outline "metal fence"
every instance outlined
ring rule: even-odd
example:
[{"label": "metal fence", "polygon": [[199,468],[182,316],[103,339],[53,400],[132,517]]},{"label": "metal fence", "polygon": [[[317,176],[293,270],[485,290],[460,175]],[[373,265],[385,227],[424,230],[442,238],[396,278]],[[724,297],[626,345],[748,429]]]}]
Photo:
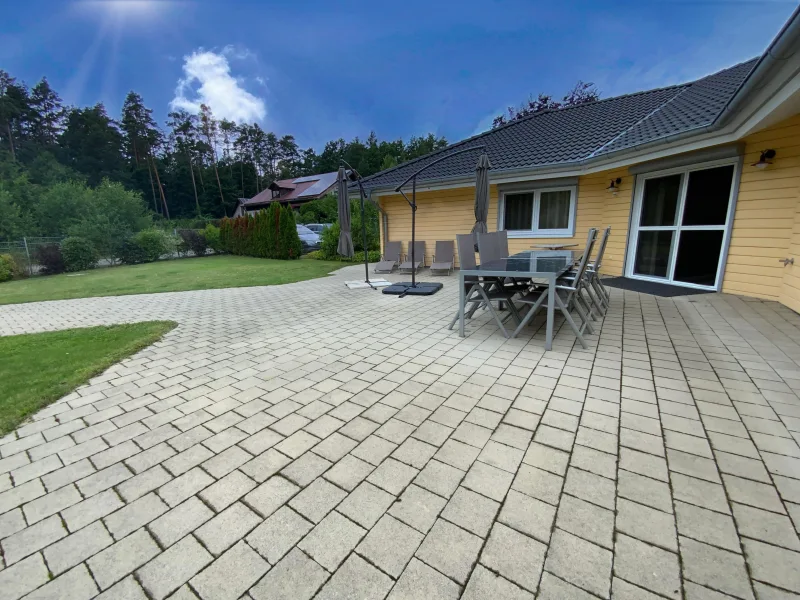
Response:
[{"label": "metal fence", "polygon": [[16,240],[0,241],[0,254],[10,254],[14,259],[19,268],[23,270],[30,276],[36,275],[41,271],[41,266],[38,262],[39,250],[41,247],[55,244],[59,245],[64,238],[62,237],[26,237]]}]

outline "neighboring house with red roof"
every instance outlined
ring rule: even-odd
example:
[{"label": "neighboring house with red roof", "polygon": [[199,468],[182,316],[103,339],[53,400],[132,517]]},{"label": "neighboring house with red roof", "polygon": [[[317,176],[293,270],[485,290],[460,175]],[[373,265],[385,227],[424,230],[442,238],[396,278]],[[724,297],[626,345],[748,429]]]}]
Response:
[{"label": "neighboring house with red roof", "polygon": [[296,208],[307,202],[321,198],[334,191],[337,179],[337,172],[330,172],[289,179],[277,180],[271,183],[268,187],[252,198],[248,199],[240,199],[234,216],[242,216],[245,212],[252,213],[267,208],[271,203],[276,202]]}]

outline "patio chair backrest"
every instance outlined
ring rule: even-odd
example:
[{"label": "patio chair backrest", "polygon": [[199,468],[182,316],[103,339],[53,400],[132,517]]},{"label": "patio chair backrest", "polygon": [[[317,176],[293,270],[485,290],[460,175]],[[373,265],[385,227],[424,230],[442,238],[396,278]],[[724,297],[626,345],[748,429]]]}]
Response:
[{"label": "patio chair backrest", "polygon": [[[424,264],[425,258],[425,241],[413,241],[414,259],[415,261]],[[410,241],[408,244],[408,250],[406,258],[409,261],[411,261],[412,253],[412,244]]]},{"label": "patio chair backrest", "polygon": [[597,238],[597,228],[590,228],[588,234],[586,247],[580,261],[575,273],[575,287],[580,286],[588,264],[590,256]]},{"label": "patio chair backrest", "polygon": [[508,236],[506,230],[501,230],[497,232],[497,236],[499,247],[501,254],[500,258],[505,258],[509,256]]},{"label": "patio chair backrest", "polygon": [[392,260],[400,264],[401,246],[401,242],[387,241],[385,247],[384,256],[385,260]]},{"label": "patio chair backrest", "polygon": [[502,240],[500,239],[499,232],[492,232],[490,233],[478,233],[478,242],[481,264],[483,264],[493,260],[504,258],[501,246]]},{"label": "patio chair backrest", "polygon": [[600,242],[598,247],[597,254],[594,261],[594,271],[599,272],[602,263],[603,257],[611,230],[611,226],[608,226],[604,231]]},{"label": "patio chair backrest", "polygon": [[475,269],[477,265],[475,257],[474,244],[474,239],[473,234],[456,234],[456,243],[458,251],[460,266],[461,270],[468,269]]},{"label": "patio chair backrest", "polygon": [[437,263],[448,263],[452,264],[454,260],[454,242],[450,239],[445,241],[436,241],[435,246],[435,257]]}]

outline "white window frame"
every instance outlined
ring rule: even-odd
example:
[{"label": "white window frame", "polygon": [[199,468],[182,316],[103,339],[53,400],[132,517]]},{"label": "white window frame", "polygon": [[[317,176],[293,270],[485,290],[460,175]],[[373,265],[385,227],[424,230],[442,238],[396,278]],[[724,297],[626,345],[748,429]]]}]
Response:
[{"label": "white window frame", "polygon": [[[502,231],[505,226],[504,222],[505,212],[505,195],[533,194],[533,207],[532,228],[528,230],[507,230],[508,238],[569,238],[574,237],[577,202],[577,186],[560,186],[558,187],[534,187],[523,189],[505,191],[500,193],[498,205],[498,212],[497,225],[498,231]],[[566,229],[550,229],[544,230],[538,228],[541,192],[559,192],[562,191],[570,191],[569,223]]]},{"label": "white window frame", "polygon": [[[735,213],[742,170],[742,159],[738,157],[733,159],[726,159],[695,164],[637,175],[632,208],[624,276],[630,278],[704,290],[721,291]],[[733,166],[733,176],[725,224],[719,225],[685,226],[682,223],[689,177],[690,172],[725,166]],[[723,237],[714,286],[708,286],[675,280],[674,275],[680,231],[723,231]],[[677,174],[682,175],[674,226],[640,226],[644,188],[647,180]],[[635,273],[635,260],[638,247],[639,231],[660,230],[673,232],[666,277],[649,276]]]}]

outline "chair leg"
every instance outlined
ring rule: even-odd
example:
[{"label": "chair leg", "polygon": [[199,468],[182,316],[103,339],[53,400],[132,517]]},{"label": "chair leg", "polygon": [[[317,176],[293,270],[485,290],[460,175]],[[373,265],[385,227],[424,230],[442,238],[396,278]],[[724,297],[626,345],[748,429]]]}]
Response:
[{"label": "chair leg", "polygon": [[547,294],[542,294],[532,306],[528,312],[523,318],[518,326],[513,333],[511,337],[517,337],[519,334],[535,315],[539,310],[543,304]]},{"label": "chair leg", "polygon": [[[474,306],[470,310],[469,312],[466,312],[466,306],[471,300],[473,291],[477,285],[476,283],[472,288],[469,289],[465,296],[465,304],[464,308],[465,312],[465,318],[469,318],[471,319],[478,305],[477,303],[473,302]],[[460,311],[457,311],[455,316],[449,326],[448,329],[452,330],[460,315]]]},{"label": "chair leg", "polygon": [[[583,322],[583,326],[589,334],[594,334],[594,329],[590,323],[591,319],[591,309],[586,302],[584,297],[578,291],[574,297],[575,301],[573,306],[580,316]],[[588,309],[588,312],[584,312],[584,308]]]},{"label": "chair leg", "polygon": [[564,314],[565,318],[575,334],[583,349],[589,349],[580,331],[568,310],[558,294],[556,294],[555,299],[557,307]]},{"label": "chair leg", "polygon": [[596,308],[598,316],[604,316],[606,311],[604,306],[601,300],[596,297],[590,281],[584,286],[592,306]]},{"label": "chair leg", "polygon": [[479,287],[478,290],[482,297],[483,297],[489,311],[490,311],[504,336],[504,337],[509,338],[509,335],[505,328],[501,319],[492,306],[491,301],[486,293],[484,289]]},{"label": "chair leg", "polygon": [[608,291],[602,283],[599,276],[593,279],[593,285],[603,300],[607,309],[610,305],[610,295]]},{"label": "chair leg", "polygon": [[594,330],[590,323],[590,320],[588,316],[584,311],[583,307],[578,303],[576,301],[575,307],[576,311],[581,319],[582,323],[581,329],[582,333],[584,330],[589,334],[593,334]]}]

